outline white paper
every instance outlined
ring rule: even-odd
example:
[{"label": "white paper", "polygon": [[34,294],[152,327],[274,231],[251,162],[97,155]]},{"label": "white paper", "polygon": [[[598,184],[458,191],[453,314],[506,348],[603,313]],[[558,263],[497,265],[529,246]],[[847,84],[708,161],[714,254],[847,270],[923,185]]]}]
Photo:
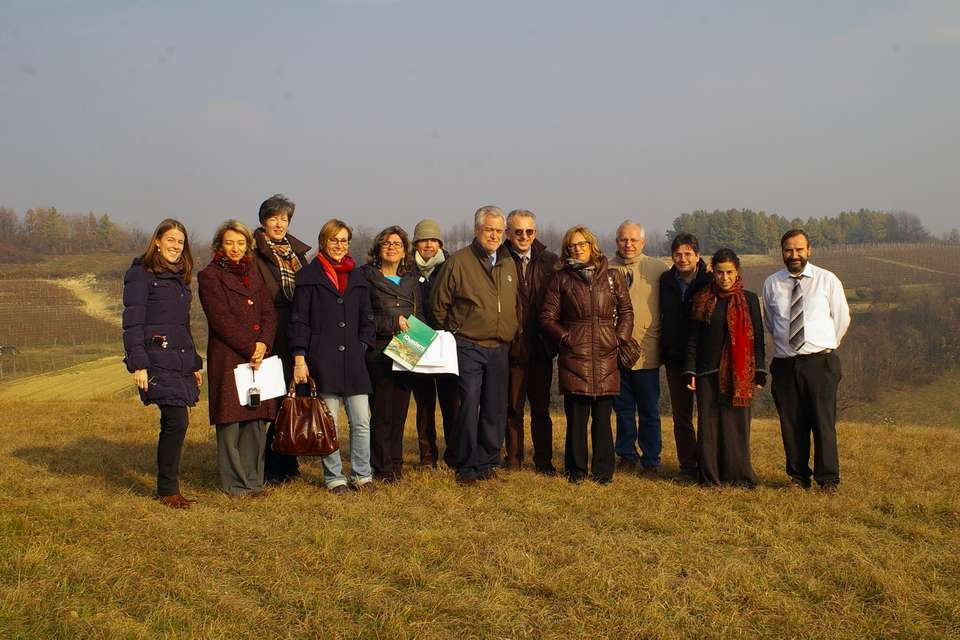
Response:
[{"label": "white paper", "polygon": [[237,366],[234,372],[238,396],[242,405],[249,405],[249,396],[248,392],[251,387],[257,387],[260,391],[260,402],[282,396],[287,393],[287,386],[284,377],[282,362],[278,356],[272,356],[263,360],[258,370],[254,372],[250,365],[246,363]]},{"label": "white paper", "polygon": [[[445,331],[438,331],[437,336],[423,355],[417,365],[411,371],[415,373],[434,374],[450,374],[459,375],[459,371],[455,338],[452,333]],[[392,371],[407,371],[397,363],[393,362]]]}]

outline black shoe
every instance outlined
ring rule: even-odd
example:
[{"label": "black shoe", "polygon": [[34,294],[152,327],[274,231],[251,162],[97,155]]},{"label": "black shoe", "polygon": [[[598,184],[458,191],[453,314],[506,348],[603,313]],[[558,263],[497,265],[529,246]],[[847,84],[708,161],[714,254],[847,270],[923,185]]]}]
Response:
[{"label": "black shoe", "polygon": [[791,485],[807,490],[811,489],[811,482],[808,480],[803,480],[796,478],[791,478]]},{"label": "black shoe", "polygon": [[456,480],[457,484],[463,486],[472,486],[477,484],[478,480],[477,476],[473,475],[457,475]]},{"label": "black shoe", "polygon": [[577,484],[582,483],[585,479],[585,475],[579,474],[568,474],[567,478],[569,482],[573,484]]},{"label": "black shoe", "polygon": [[546,476],[557,476],[558,472],[556,468],[552,466],[548,467],[544,467],[538,468],[534,471],[538,474]]},{"label": "black shoe", "polygon": [[839,482],[832,482],[831,483],[819,484],[817,488],[821,493],[835,494],[839,492]]},{"label": "black shoe", "polygon": [[636,462],[630,460],[626,458],[621,457],[617,462],[616,471],[621,473],[630,472],[635,472],[636,468]]}]

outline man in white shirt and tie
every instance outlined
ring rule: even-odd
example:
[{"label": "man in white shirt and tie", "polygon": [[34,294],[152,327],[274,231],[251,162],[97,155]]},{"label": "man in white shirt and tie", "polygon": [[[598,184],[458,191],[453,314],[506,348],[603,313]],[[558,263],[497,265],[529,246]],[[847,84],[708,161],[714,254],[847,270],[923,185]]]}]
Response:
[{"label": "man in white shirt and tie", "polygon": [[[779,416],[786,458],[786,470],[793,482],[805,488],[811,487],[811,475],[821,489],[831,491],[837,488],[840,480],[836,430],[836,400],[841,371],[840,361],[836,351],[850,324],[850,314],[841,282],[833,273],[808,262],[811,252],[809,238],[803,230],[793,229],[784,234],[781,240],[782,257],[786,268],[768,276],[763,285],[764,324],[774,339],[774,358],[771,364],[772,391]],[[809,465],[812,433],[814,446],[814,464],[812,472]]]}]

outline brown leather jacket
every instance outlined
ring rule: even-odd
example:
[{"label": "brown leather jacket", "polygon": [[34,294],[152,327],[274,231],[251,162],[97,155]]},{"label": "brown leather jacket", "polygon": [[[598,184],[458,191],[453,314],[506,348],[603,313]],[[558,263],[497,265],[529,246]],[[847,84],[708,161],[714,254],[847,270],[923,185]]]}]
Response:
[{"label": "brown leather jacket", "polygon": [[586,282],[566,265],[551,278],[542,307],[540,318],[543,330],[560,345],[558,364],[558,382],[560,393],[593,396],[618,395],[620,391],[618,356],[619,345],[631,337],[633,329],[633,311],[624,275],[619,270],[609,268],[604,257],[598,265],[591,283]]}]

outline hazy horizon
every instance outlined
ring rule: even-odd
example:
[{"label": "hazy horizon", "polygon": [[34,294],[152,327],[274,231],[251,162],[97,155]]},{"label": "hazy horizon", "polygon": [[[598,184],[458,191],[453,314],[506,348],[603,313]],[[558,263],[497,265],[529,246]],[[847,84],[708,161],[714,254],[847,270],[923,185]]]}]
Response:
[{"label": "hazy horizon", "polygon": [[14,1],[0,7],[0,145],[0,203],[22,213],[34,206],[56,206],[60,211],[109,213],[116,221],[147,229],[170,214],[202,234],[229,216],[255,222],[260,201],[278,191],[297,201],[293,232],[309,238],[332,215],[370,228],[432,217],[446,226],[468,221],[480,204],[532,209],[542,225],[560,228],[583,221],[602,232],[631,217],[660,232],[684,211],[745,208],[792,217],[827,216],[861,208],[915,213],[934,234],[957,226],[960,195],[955,176],[960,145],[960,4],[953,2],[818,2],[774,7],[762,2],[666,4],[623,2],[491,2],[478,6],[397,0],[334,0],[273,6],[142,2],[44,3]]}]

